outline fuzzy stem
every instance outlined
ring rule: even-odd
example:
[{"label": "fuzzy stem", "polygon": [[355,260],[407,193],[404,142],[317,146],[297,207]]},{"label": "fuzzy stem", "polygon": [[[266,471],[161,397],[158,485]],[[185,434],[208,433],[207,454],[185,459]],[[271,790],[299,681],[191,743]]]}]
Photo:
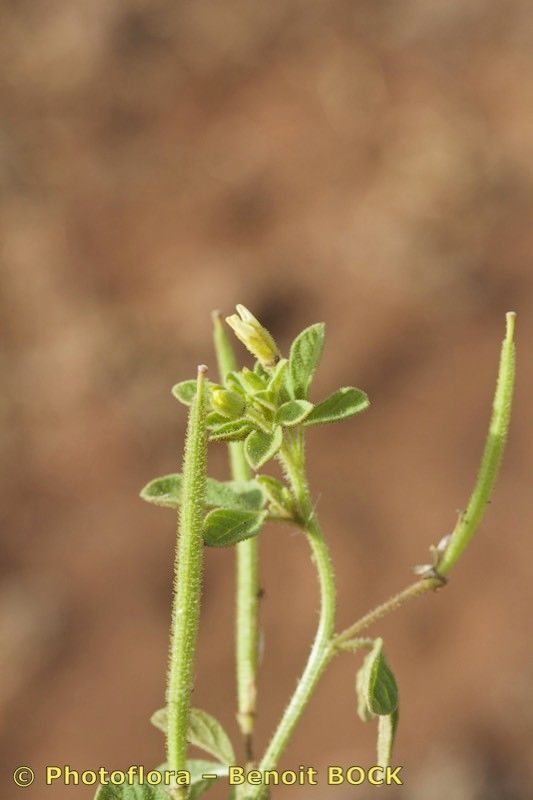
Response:
[{"label": "fuzzy stem", "polygon": [[506,335],[502,344],[498,376],[490,424],[482,459],[476,483],[465,512],[461,514],[454,530],[450,541],[438,564],[438,573],[445,577],[457,561],[472,538],[481,522],[497,478],[506,441],[510,418],[514,385],[515,363],[514,329],[516,314],[509,311],[506,315]]},{"label": "fuzzy stem", "polygon": [[[275,768],[290,738],[293,731],[308,703],[320,678],[332,656],[331,641],[335,623],[336,593],[333,568],[328,548],[314,510],[305,473],[305,461],[303,437],[302,433],[296,433],[293,440],[284,445],[281,456],[282,463],[292,487],[298,506],[298,513],[310,545],[320,584],[320,618],[312,648],[306,665],[291,699],[259,765],[259,770],[263,771]],[[248,800],[259,800],[267,795],[267,787],[258,785],[247,794]]]},{"label": "fuzzy stem", "polygon": [[[187,735],[193,677],[194,658],[199,619],[203,547],[202,528],[204,508],[207,456],[205,383],[206,367],[198,367],[197,392],[190,410],[183,466],[183,484],[179,520],[179,529],[176,553],[171,639],[166,700],[168,713],[167,744],[167,757],[170,769],[178,771],[186,768]],[[186,787],[178,787],[173,790],[173,796],[178,800],[186,797]]]},{"label": "fuzzy stem", "polygon": [[[259,628],[258,623],[259,599],[259,587],[258,566],[259,556],[258,537],[253,537],[236,545],[236,616],[235,639],[238,712],[237,719],[244,741],[245,756],[248,763],[253,760],[253,733],[256,714]],[[232,346],[220,319],[219,312],[213,312],[214,343],[220,377],[222,383],[229,372],[237,369]],[[244,455],[243,442],[231,442],[229,446],[230,469],[233,480],[251,480],[252,474]]]},{"label": "fuzzy stem", "polygon": [[413,583],[400,592],[395,595],[366,614],[355,623],[336,635],[332,642],[332,647],[336,650],[346,649],[345,647],[349,641],[354,639],[369,627],[402,606],[409,600],[422,595],[430,591],[434,591],[442,587],[445,583],[444,579],[436,577],[432,577],[422,579]]}]

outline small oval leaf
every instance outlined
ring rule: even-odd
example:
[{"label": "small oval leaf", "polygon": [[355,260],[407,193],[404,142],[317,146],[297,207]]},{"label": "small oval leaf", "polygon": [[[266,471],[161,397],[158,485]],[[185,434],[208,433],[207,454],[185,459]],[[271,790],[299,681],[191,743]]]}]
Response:
[{"label": "small oval leaf", "polygon": [[247,420],[243,419],[227,422],[221,425],[217,425],[209,429],[209,441],[213,442],[216,441],[243,441],[251,431],[252,427]]},{"label": "small oval leaf", "polygon": [[247,461],[253,470],[258,470],[277,453],[281,446],[283,437],[281,426],[276,426],[273,432],[269,433],[259,430],[252,431],[245,440],[244,450]]},{"label": "small oval leaf", "polygon": [[390,763],[393,744],[399,717],[397,684],[383,653],[383,640],[379,638],[374,640],[371,650],[365,658],[362,666],[357,674],[356,683],[356,689],[358,701],[358,714],[363,721],[368,721],[377,715],[379,719],[377,748],[379,766],[386,768]]},{"label": "small oval leaf", "polygon": [[325,323],[317,323],[303,330],[292,343],[289,362],[290,381],[293,398],[298,399],[307,399],[309,386],[320,360],[324,343],[325,331]]},{"label": "small oval leaf", "polygon": [[213,786],[217,784],[217,780],[203,778],[204,775],[215,775],[218,777],[227,777],[229,773],[228,766],[219,763],[206,760],[196,759],[188,759],[186,763],[186,767],[190,774],[190,782],[186,800],[196,800],[200,797]]},{"label": "small oval leaf", "polygon": [[[221,724],[210,714],[200,709],[190,708],[189,721],[187,736],[187,741],[192,745],[199,747],[217,759],[224,765],[229,765],[235,763],[235,754],[231,741]],[[166,734],[168,722],[167,707],[155,711],[150,720],[153,725]]]},{"label": "small oval leaf", "polygon": [[[137,782],[132,784],[116,785],[109,784],[98,787],[94,800],[169,800],[169,795],[163,788],[157,785],[152,786],[146,783],[141,784]],[[154,772],[162,770],[158,767]]]},{"label": "small oval leaf", "polygon": [[208,514],[204,520],[203,535],[204,542],[207,546],[220,547],[230,546],[256,535],[259,531],[267,515],[267,511],[249,511],[226,509],[216,509]]},{"label": "small oval leaf", "polygon": [[361,670],[362,675],[361,682],[361,688],[369,710],[372,714],[381,715],[391,714],[398,707],[398,691],[396,681],[383,653],[383,641],[380,637],[374,641],[372,649],[365,658]]},{"label": "small oval leaf", "polygon": [[[255,480],[245,481],[232,481],[222,482],[208,477],[206,484],[206,493],[205,500],[207,508],[221,506],[228,508],[258,510],[264,505],[265,495],[260,485]],[[181,501],[182,474],[178,473],[157,478],[149,482],[142,490],[140,496],[146,501],[162,507],[177,508]]]},{"label": "small oval leaf", "polygon": [[279,515],[290,518],[294,513],[294,499],[292,494],[288,487],[275,478],[269,475],[262,475],[255,478],[264,491],[273,511]]},{"label": "small oval leaf", "polygon": [[362,412],[370,405],[368,397],[362,390],[351,387],[342,387],[316,406],[304,421],[305,426],[336,422]]},{"label": "small oval leaf", "polygon": [[192,708],[190,712],[189,721],[189,727],[187,736],[189,743],[202,749],[219,760],[222,764],[230,765],[235,763],[235,753],[231,742],[227,734],[221,724],[212,716],[206,712],[200,709]]},{"label": "small oval leaf", "polygon": [[[172,395],[180,402],[189,407],[192,403],[196,394],[196,389],[197,383],[196,379],[191,379],[180,382],[174,385],[171,390]],[[210,381],[206,381],[206,387],[213,391],[224,388]]]},{"label": "small oval leaf", "polygon": [[[220,763],[201,759],[187,759],[186,764],[186,770],[189,778],[187,794],[187,800],[196,800],[200,797],[210,788],[218,782],[212,779],[204,779],[203,775],[214,775],[218,777],[227,777],[229,773],[228,766]],[[163,763],[157,767],[155,771],[162,773],[169,772],[169,763]],[[144,796],[140,795],[130,799],[133,800],[145,800]],[[164,800],[169,800],[169,795],[165,790]],[[160,800],[159,796],[154,800]],[[129,796],[126,800],[130,800]]]},{"label": "small oval leaf", "polygon": [[196,394],[196,388],[197,380],[187,380],[178,383],[172,387],[171,392],[172,394],[178,401],[187,406],[191,405]]},{"label": "small oval leaf", "polygon": [[301,423],[312,411],[314,407],[313,404],[305,400],[292,400],[280,406],[275,417],[275,421],[284,426],[292,426]]}]

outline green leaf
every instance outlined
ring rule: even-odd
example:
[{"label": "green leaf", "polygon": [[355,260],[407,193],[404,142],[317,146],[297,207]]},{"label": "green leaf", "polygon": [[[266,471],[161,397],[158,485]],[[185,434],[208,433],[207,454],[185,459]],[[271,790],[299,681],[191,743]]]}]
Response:
[{"label": "green leaf", "polygon": [[168,716],[166,707],[162,707],[164,708],[157,709],[152,715],[150,719],[151,724],[155,727],[162,732],[166,734],[168,725]]},{"label": "green leaf", "polygon": [[[235,754],[231,741],[220,723],[211,715],[201,709],[191,708],[189,716],[189,725],[187,735],[187,741],[192,745],[199,747],[217,759],[223,764],[230,765],[235,763]],[[165,734],[167,730],[168,720],[167,709],[163,708],[156,711],[151,718],[151,723]]]},{"label": "green leaf", "polygon": [[238,373],[236,373],[237,378],[239,379],[246,393],[254,395],[253,394],[266,388],[266,381],[257,374],[246,367],[245,367]]},{"label": "green leaf", "polygon": [[[197,759],[188,759],[186,763],[187,770],[190,772],[190,782],[187,800],[196,800],[210,788],[219,782],[213,779],[203,779],[203,775],[217,775],[217,777],[227,777],[229,773],[228,766],[215,762]],[[166,799],[168,800],[168,794]]]},{"label": "green leaf", "polygon": [[225,383],[226,387],[240,393],[244,398],[245,394],[245,390],[239,377],[239,373],[234,370],[226,373]]},{"label": "green leaf", "polygon": [[393,744],[398,722],[399,714],[398,705],[399,701],[396,681],[383,653],[383,640],[379,638],[374,640],[372,648],[365,658],[362,666],[357,675],[356,684],[356,689],[358,701],[358,714],[363,721],[368,721],[377,715],[379,719],[378,732],[378,766],[386,767],[390,763]]},{"label": "green leaf", "polygon": [[373,714],[378,715],[391,714],[398,707],[398,693],[396,681],[383,653],[383,641],[380,637],[374,640],[373,648],[366,656],[360,671],[361,675],[361,684],[358,679],[358,692],[361,691],[369,711]]},{"label": "green leaf", "polygon": [[272,433],[267,433],[259,430],[253,431],[249,434],[245,441],[244,449],[246,458],[252,469],[258,470],[277,453],[281,446],[283,437],[281,426],[277,426]]},{"label": "green leaf", "polygon": [[214,427],[209,429],[209,441],[242,441],[251,432],[252,427],[248,421],[245,418],[232,421]]},{"label": "green leaf", "polygon": [[290,379],[293,397],[297,399],[307,399],[309,386],[319,362],[324,344],[325,328],[324,323],[317,323],[307,328],[298,335],[291,346],[289,365]]},{"label": "green leaf", "polygon": [[191,405],[196,394],[196,380],[187,380],[178,383],[172,387],[171,393],[177,400],[185,405],[189,406]]},{"label": "green leaf", "polygon": [[[262,488],[255,480],[221,482],[209,477],[206,482],[206,493],[205,502],[207,507],[215,507],[222,506],[226,508],[237,509],[259,510],[264,504],[265,498]],[[140,496],[146,501],[162,507],[177,508],[181,501],[182,474],[178,473],[160,477],[149,482],[142,490]]]},{"label": "green leaf", "polygon": [[208,428],[212,428],[221,425],[225,424],[228,422],[227,418],[217,412],[213,411],[208,414],[206,419]]},{"label": "green leaf", "polygon": [[259,510],[264,506],[265,500],[265,496],[262,488],[255,480],[243,481],[233,481],[221,482],[207,478],[207,497],[209,505],[217,506],[221,506],[225,508],[241,510]]},{"label": "green leaf", "polygon": [[292,400],[281,405],[276,414],[275,421],[280,424],[286,426],[292,426],[301,423],[312,411],[314,407],[313,404],[305,400]]},{"label": "green leaf", "polygon": [[368,408],[370,404],[366,393],[359,389],[352,387],[344,387],[339,389],[323,401],[317,405],[307,417],[304,422],[305,425],[312,425],[336,422],[361,412]]},{"label": "green leaf", "polygon": [[[195,800],[205,793],[209,789],[219,781],[213,779],[204,779],[203,775],[215,775],[218,777],[227,777],[229,773],[228,766],[219,763],[201,759],[188,759],[186,762],[186,770],[188,771],[190,778],[187,795],[187,800]],[[169,763],[163,763],[154,770],[163,773],[169,770]],[[163,799],[169,800],[169,795],[166,791]],[[163,800],[158,796],[155,800]]]},{"label": "green leaf", "polygon": [[399,708],[390,714],[379,716],[378,727],[377,754],[377,765],[385,769],[390,765],[392,758],[392,753],[399,717]]},{"label": "green leaf", "polygon": [[[141,784],[137,782],[131,785],[129,784],[119,785],[110,785],[100,786],[96,792],[94,800],[169,800],[169,795],[162,786],[152,786],[145,783]],[[153,772],[160,771],[159,768]]]},{"label": "green leaf", "polygon": [[256,479],[263,489],[274,512],[281,516],[292,517],[294,512],[294,499],[292,494],[288,487],[274,477],[267,475],[259,475]]},{"label": "green leaf", "polygon": [[289,363],[287,359],[281,359],[274,369],[268,385],[268,390],[274,393],[276,397],[278,396],[285,385]]},{"label": "green leaf", "polygon": [[249,511],[225,509],[221,508],[213,510],[205,517],[203,531],[204,543],[209,546],[220,547],[230,546],[257,534],[266,518],[267,511]]},{"label": "green leaf", "polygon": [[256,361],[254,365],[253,371],[262,379],[266,382],[270,379],[270,375],[267,369],[262,365],[260,361]]},{"label": "green leaf", "polygon": [[230,765],[235,763],[235,754],[231,741],[220,723],[212,716],[203,710],[197,709],[191,709],[189,720],[188,742],[204,750],[217,759],[223,764]]},{"label": "green leaf", "polygon": [[[171,390],[172,395],[180,402],[189,407],[192,403],[196,394],[196,389],[197,381],[194,379],[193,379],[180,382],[173,386]],[[212,390],[224,388],[210,381],[206,381],[206,387]]]},{"label": "green leaf", "polygon": [[273,391],[267,390],[261,390],[263,391],[256,392],[253,397],[254,401],[255,401],[265,408],[270,411],[274,411],[276,407],[276,397]]}]

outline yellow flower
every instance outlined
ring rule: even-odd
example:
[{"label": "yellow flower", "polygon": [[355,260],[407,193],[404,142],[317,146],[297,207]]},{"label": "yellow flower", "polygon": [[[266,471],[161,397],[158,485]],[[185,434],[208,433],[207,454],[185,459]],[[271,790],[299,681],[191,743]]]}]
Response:
[{"label": "yellow flower", "polygon": [[234,331],[236,335],[245,346],[258,360],[264,368],[273,368],[278,361],[280,357],[279,351],[273,338],[269,332],[265,329],[246,307],[239,304],[236,307],[238,313],[226,318],[226,321]]}]

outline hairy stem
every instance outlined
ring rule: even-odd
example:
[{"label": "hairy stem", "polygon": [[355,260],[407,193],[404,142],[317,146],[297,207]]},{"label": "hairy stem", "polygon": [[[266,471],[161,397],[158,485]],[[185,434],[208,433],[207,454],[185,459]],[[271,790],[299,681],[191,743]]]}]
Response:
[{"label": "hairy stem", "polygon": [[332,642],[332,646],[334,650],[341,650],[349,641],[354,639],[369,627],[402,606],[409,600],[422,595],[430,591],[434,591],[442,587],[445,583],[444,579],[436,577],[431,577],[422,579],[413,583],[400,592],[395,595],[366,614],[355,623],[336,635]]},{"label": "hairy stem", "polygon": [[[166,699],[168,715],[167,742],[167,756],[170,769],[178,771],[186,768],[187,735],[193,678],[194,658],[199,620],[203,548],[202,527],[203,522],[207,456],[205,383],[206,367],[200,366],[198,370],[197,393],[190,410],[183,466],[182,502],[180,507],[178,541],[176,551],[174,594],[168,678]],[[178,800],[186,797],[186,787],[178,787],[173,790],[173,796]]]},{"label": "hairy stem", "polygon": [[[258,624],[259,590],[258,564],[259,558],[258,537],[253,537],[236,545],[236,616],[235,639],[238,712],[237,719],[244,741],[245,757],[248,762],[253,761],[253,732],[256,714],[259,628]],[[236,364],[232,346],[220,319],[218,312],[213,312],[214,343],[220,377],[223,382],[227,373],[236,369]],[[232,478],[236,480],[249,480],[252,475],[244,455],[243,442],[231,442],[229,446],[230,467]]]},{"label": "hairy stem", "polygon": [[446,576],[457,561],[472,538],[481,522],[497,478],[506,441],[511,412],[515,371],[515,357],[514,330],[516,314],[509,311],[506,315],[506,335],[502,344],[498,376],[490,424],[477,480],[466,509],[460,516],[447,547],[438,564],[438,571],[441,576]]},{"label": "hairy stem", "polygon": [[[259,765],[259,769],[263,771],[275,768],[291,736],[293,731],[308,703],[320,678],[332,656],[331,641],[335,623],[336,594],[333,568],[329,552],[313,507],[305,473],[305,463],[303,437],[302,433],[296,433],[293,439],[288,441],[282,450],[281,459],[296,498],[301,522],[311,547],[312,557],[317,570],[320,587],[320,616],[317,631],[307,663],[291,699]],[[250,800],[258,800],[268,794],[265,786],[251,788],[247,795]]]}]

